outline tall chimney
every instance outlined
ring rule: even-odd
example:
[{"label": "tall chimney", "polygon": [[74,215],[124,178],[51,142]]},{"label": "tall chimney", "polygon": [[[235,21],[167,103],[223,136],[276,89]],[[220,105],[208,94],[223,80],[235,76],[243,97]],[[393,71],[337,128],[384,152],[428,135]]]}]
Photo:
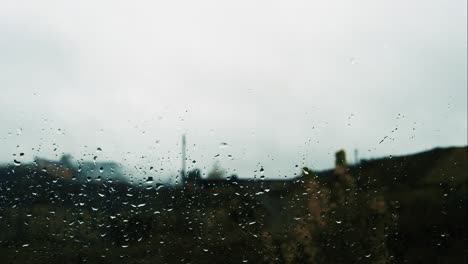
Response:
[{"label": "tall chimney", "polygon": [[355,165],[359,164],[358,151],[357,147],[354,151],[355,161]]},{"label": "tall chimney", "polygon": [[181,151],[182,159],[181,177],[181,183],[184,184],[185,184],[186,176],[186,137],[184,133],[182,136],[182,153]]}]

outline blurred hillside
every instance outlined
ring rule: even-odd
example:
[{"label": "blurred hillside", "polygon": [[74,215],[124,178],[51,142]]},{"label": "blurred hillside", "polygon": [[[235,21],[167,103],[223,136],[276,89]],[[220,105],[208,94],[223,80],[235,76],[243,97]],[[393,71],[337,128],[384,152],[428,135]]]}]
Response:
[{"label": "blurred hillside", "polygon": [[111,168],[89,163],[91,173],[68,166],[66,161],[18,165],[0,168],[0,258],[3,263],[106,263],[113,262],[138,263],[465,263],[467,259],[467,147],[456,148],[439,148],[416,154],[362,161],[352,166],[347,166],[345,153],[341,151],[336,154],[336,168],[318,173],[303,167],[299,177],[286,180],[253,179],[233,177],[226,178],[218,177],[204,178],[199,170],[190,171],[180,186],[166,186],[151,177],[135,185],[120,179],[121,175]]},{"label": "blurred hillside", "polygon": [[[410,263],[460,263],[459,260],[466,260],[468,255],[467,246],[467,188],[468,184],[467,165],[467,147],[454,147],[450,148],[438,148],[416,154],[370,160],[362,160],[360,164],[349,168],[349,173],[356,178],[360,191],[373,190],[381,190],[385,199],[394,209],[393,213],[398,217],[398,232],[392,235],[389,244],[396,255],[404,255],[404,260]],[[333,170],[317,173],[320,177],[328,180],[333,179]]]}]

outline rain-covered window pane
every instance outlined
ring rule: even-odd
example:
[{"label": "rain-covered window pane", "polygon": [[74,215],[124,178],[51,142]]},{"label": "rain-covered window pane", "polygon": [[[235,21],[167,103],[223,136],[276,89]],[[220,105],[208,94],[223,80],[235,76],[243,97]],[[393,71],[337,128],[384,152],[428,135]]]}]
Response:
[{"label": "rain-covered window pane", "polygon": [[1,1],[0,11],[0,263],[424,263],[464,263],[468,262],[467,197],[467,1],[414,0],[365,1],[269,1],[265,0],[235,1],[56,1]]}]

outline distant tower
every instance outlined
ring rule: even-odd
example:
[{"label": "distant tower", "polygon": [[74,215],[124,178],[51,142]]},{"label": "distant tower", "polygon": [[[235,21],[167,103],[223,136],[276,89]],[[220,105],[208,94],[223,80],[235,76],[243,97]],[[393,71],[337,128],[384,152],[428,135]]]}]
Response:
[{"label": "distant tower", "polygon": [[345,173],[347,169],[346,155],[344,150],[339,150],[335,155],[335,174],[340,174],[338,175],[345,174]]},{"label": "distant tower", "polygon": [[335,166],[346,166],[346,155],[344,150],[340,150],[335,153]]},{"label": "distant tower", "polygon": [[358,155],[358,149],[355,149],[354,151],[355,161],[356,166],[359,162]]},{"label": "distant tower", "polygon": [[186,138],[185,134],[183,134],[182,139],[182,160],[181,177],[181,182],[184,186],[186,179]]}]

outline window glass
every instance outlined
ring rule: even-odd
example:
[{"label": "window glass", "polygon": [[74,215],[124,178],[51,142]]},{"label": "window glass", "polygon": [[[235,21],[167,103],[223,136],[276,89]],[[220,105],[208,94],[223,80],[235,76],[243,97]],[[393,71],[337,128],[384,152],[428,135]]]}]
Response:
[{"label": "window glass", "polygon": [[265,1],[184,1],[47,1],[3,1],[0,8],[0,263],[467,263],[467,242],[467,1],[403,0],[385,1]]}]

